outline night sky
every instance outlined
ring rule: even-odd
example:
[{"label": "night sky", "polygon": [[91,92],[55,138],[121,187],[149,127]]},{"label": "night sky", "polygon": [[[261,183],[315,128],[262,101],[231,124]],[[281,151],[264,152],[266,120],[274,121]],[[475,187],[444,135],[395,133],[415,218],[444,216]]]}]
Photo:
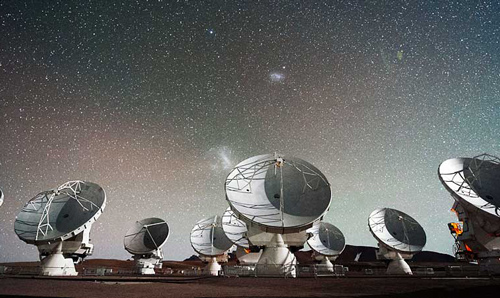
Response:
[{"label": "night sky", "polygon": [[445,159],[484,153],[500,156],[500,4],[496,1],[93,1],[0,1],[0,187],[5,193],[5,202],[0,208],[0,262],[37,260],[37,249],[19,240],[13,229],[15,217],[25,203],[38,193],[75,179],[97,182],[107,192],[108,206],[91,230],[95,258],[126,258],[130,256],[123,248],[123,235],[136,220],[154,216],[167,220],[172,233],[164,249],[165,259],[181,260],[195,253],[189,244],[189,232],[198,220],[224,212],[227,207],[223,185],[227,174],[236,163],[254,155],[276,152],[305,159],[323,172],[331,183],[333,200],[325,219],[343,231],[347,244],[377,246],[367,227],[367,216],[376,208],[389,207],[401,210],[419,221],[427,233],[427,249],[451,254],[453,241],[446,224],[457,219],[450,211],[452,200],[437,178],[437,168]]}]

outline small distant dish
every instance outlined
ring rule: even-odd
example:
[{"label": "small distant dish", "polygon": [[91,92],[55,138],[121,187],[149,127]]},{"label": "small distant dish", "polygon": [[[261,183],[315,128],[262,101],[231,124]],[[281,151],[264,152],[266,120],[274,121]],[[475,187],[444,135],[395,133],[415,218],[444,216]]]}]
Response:
[{"label": "small distant dish", "polygon": [[387,208],[373,210],[369,217],[369,228],[375,238],[379,240],[380,243],[388,247],[389,249],[404,253],[415,253],[422,250],[426,243],[426,235],[423,229],[417,221],[410,216],[398,210]]},{"label": "small distant dish", "polygon": [[487,154],[483,154],[472,158],[455,158],[444,161],[439,167],[438,171],[440,180],[445,187],[460,204],[468,211],[474,213],[481,212],[500,219],[500,158]]},{"label": "small distant dish", "polygon": [[127,251],[134,255],[137,271],[141,274],[155,274],[154,268],[162,268],[163,253],[162,248],[168,238],[170,232],[168,224],[163,219],[157,218],[147,218],[136,222],[130,229],[129,229],[124,238],[124,246]]},{"label": "small distant dish", "polygon": [[218,276],[222,266],[218,265],[217,257],[224,256],[233,245],[230,239],[226,235],[222,227],[221,218],[218,216],[214,216],[199,221],[194,227],[191,232],[190,238],[193,249],[200,254],[201,257],[209,257],[210,259],[204,270],[207,275]]},{"label": "small distant dish", "polygon": [[370,215],[368,221],[370,230],[373,235],[379,242],[379,249],[377,252],[377,258],[387,259],[391,260],[388,265],[387,274],[412,274],[411,268],[404,260],[409,259],[416,253],[421,251],[425,245],[426,241],[426,236],[424,231],[418,222],[408,215],[398,210],[387,208],[381,208],[373,211]]},{"label": "small distant dish", "polygon": [[229,207],[224,213],[222,217],[222,226],[224,231],[226,235],[232,242],[238,246],[245,248],[249,248],[249,242],[247,236],[248,231],[247,226],[245,222],[237,218],[233,211]]},{"label": "small distant dish", "polygon": [[0,188],[0,205],[1,207],[4,201],[4,194],[2,190]]},{"label": "small distant dish", "polygon": [[253,222],[258,224],[267,232],[283,234],[300,232],[312,226],[313,222],[322,217],[327,211],[331,202],[331,189],[326,177],[315,167],[304,160],[292,157],[285,157],[268,154],[252,157],[238,164],[227,176],[225,186],[227,199],[232,209],[239,218],[247,222]]},{"label": "small distant dish", "polygon": [[218,216],[213,216],[208,218],[207,218],[200,221],[195,225],[191,232],[190,238],[193,249],[200,254],[206,256],[219,256],[224,254],[234,245],[226,235],[222,227],[221,218]]},{"label": "small distant dish", "polygon": [[167,241],[169,234],[169,226],[165,221],[159,218],[147,218],[136,222],[129,230],[124,238],[124,245],[126,250],[132,254],[140,255],[143,254],[149,254],[160,249]]},{"label": "small distant dish", "polygon": [[310,232],[312,233],[312,236],[307,242],[311,249],[317,253],[324,256],[337,256],[341,254],[345,247],[345,238],[341,231],[338,228],[331,224],[326,222],[321,222],[317,227],[311,228]]}]

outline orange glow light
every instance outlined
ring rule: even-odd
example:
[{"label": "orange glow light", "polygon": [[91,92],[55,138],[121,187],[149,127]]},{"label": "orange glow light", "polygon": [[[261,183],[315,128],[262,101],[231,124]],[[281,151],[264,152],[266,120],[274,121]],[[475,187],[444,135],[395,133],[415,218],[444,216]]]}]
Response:
[{"label": "orange glow light", "polygon": [[463,233],[463,229],[459,223],[451,223],[449,224],[450,226],[450,230],[456,234],[457,235],[461,235]]}]

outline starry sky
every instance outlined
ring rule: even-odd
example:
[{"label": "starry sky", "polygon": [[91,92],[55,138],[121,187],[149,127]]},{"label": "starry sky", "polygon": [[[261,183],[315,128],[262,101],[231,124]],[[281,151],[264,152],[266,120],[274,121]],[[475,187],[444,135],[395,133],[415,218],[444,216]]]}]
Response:
[{"label": "starry sky", "polygon": [[90,233],[95,249],[93,257],[125,259],[130,256],[123,248],[123,236],[136,220],[154,216],[167,220],[172,232],[164,249],[165,259],[181,260],[194,254],[189,242],[189,232],[198,220],[223,212],[227,207],[223,184],[232,166],[251,156],[276,152],[305,159],[324,172],[332,187],[332,205],[324,219],[343,231],[347,244],[377,246],[367,227],[367,217],[375,208],[392,207],[407,213],[420,222],[427,234],[427,249],[451,254],[453,240],[445,224],[456,219],[450,211],[452,200],[437,178],[437,165],[449,158],[487,153],[500,156],[500,4],[496,1],[132,1],[0,1],[0,185],[6,196],[0,211],[0,262],[37,260],[37,249],[19,240],[13,230],[14,219],[25,203],[38,193],[75,179],[97,182],[107,193],[108,205]]}]

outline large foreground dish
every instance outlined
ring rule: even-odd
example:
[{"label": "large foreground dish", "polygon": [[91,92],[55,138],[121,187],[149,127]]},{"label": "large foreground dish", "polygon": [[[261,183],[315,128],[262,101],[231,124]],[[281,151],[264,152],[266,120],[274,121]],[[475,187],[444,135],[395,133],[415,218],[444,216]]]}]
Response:
[{"label": "large foreground dish", "polygon": [[93,246],[90,242],[90,228],[102,213],[106,205],[106,196],[104,190],[96,183],[81,181],[69,181],[52,190],[41,192],[27,203],[16,217],[14,229],[19,238],[26,243],[37,245],[42,263],[42,274],[49,275],[77,275],[72,261],[78,262],[93,252]]},{"label": "large foreground dish", "polygon": [[440,180],[445,187],[452,195],[454,199],[458,201],[468,210],[473,213],[482,212],[487,216],[496,218],[500,218],[500,159],[491,155],[485,154],[472,158],[455,158],[444,161],[439,167],[438,173]]},{"label": "large foreground dish", "polygon": [[41,192],[27,203],[16,217],[14,229],[19,238],[25,242],[31,244],[45,243],[55,241],[62,241],[71,238],[83,231],[86,227],[96,221],[102,213],[106,204],[106,196],[104,190],[98,185],[94,183],[81,181],[69,181],[52,190]]},{"label": "large foreground dish", "polygon": [[500,158],[487,154],[483,154],[470,158],[455,158],[444,161],[438,168],[438,174],[440,181],[455,201],[453,209],[461,223],[451,223],[451,231],[456,241],[456,255],[458,259],[479,260],[480,270],[495,274],[500,274]]},{"label": "large foreground dish", "polygon": [[237,165],[226,178],[225,188],[227,200],[231,208],[239,218],[245,221],[259,224],[265,231],[279,234],[294,233],[304,230],[312,226],[313,222],[322,217],[327,211],[331,202],[331,194],[330,185],[324,175],[315,167],[302,159],[291,157],[282,157],[268,154],[249,158]]}]

